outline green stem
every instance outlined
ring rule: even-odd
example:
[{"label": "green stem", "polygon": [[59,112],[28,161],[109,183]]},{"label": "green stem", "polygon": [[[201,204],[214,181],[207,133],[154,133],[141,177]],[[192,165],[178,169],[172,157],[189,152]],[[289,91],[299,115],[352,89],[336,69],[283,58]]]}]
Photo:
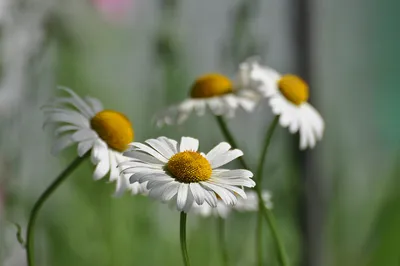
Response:
[{"label": "green stem", "polygon": [[[257,194],[259,202],[263,204],[259,204],[259,211],[264,217],[266,219],[272,233],[275,242],[278,249],[278,256],[281,266],[287,266],[289,265],[287,257],[286,252],[279,236],[275,222],[273,214],[270,210],[266,208],[262,197],[261,185],[262,183],[263,167],[269,145],[274,131],[279,120],[279,116],[276,116],[270,125],[267,132],[259,162],[257,169],[256,176],[256,187],[254,188]],[[238,147],[223,118],[219,116],[216,116],[217,121],[225,138],[227,139],[234,148],[238,148]],[[242,166],[246,169],[250,169],[249,168],[243,157],[239,157]]]},{"label": "green stem", "polygon": [[264,141],[264,145],[259,159],[258,166],[256,174],[256,182],[257,186],[261,187],[263,171],[264,167],[264,163],[268,149],[273,134],[277,124],[279,120],[279,116],[276,116],[269,126]]},{"label": "green stem", "polygon": [[[290,265],[288,263],[287,255],[280,237],[279,236],[273,214],[269,209],[265,207],[264,201],[262,197],[262,180],[264,165],[264,163],[270,142],[275,129],[277,125],[279,120],[279,116],[276,116],[268,128],[267,133],[264,140],[264,145],[260,157],[258,164],[256,175],[256,184],[255,190],[256,190],[259,202],[259,215],[262,214],[267,221],[272,233],[272,235],[276,243],[278,250],[278,257],[281,265],[284,266]],[[260,235],[262,226],[257,226],[257,234]]]},{"label": "green stem", "polygon": [[222,265],[224,266],[228,266],[228,254],[225,242],[225,221],[223,218],[219,217],[218,220],[218,232],[219,244],[221,251],[222,261]]},{"label": "green stem", "polygon": [[181,248],[184,264],[186,266],[190,266],[189,259],[187,251],[186,236],[186,221],[187,215],[185,212],[181,212],[180,217],[180,236]]},{"label": "green stem", "polygon": [[[265,204],[259,204],[261,208],[261,212],[264,217],[267,221],[272,233],[272,235],[276,243],[278,250],[278,257],[279,261],[282,266],[288,266],[289,264],[285,249],[281,240],[279,236],[277,228],[275,219],[273,213],[269,209],[265,207]],[[256,190],[258,197],[259,202],[263,202],[262,196],[259,190]]]},{"label": "green stem", "polygon": [[28,265],[33,266],[35,265],[34,254],[34,229],[37,216],[41,208],[46,201],[60,185],[69,175],[84,159],[88,157],[89,153],[87,153],[81,157],[77,157],[56,179],[44,192],[35,203],[30,215],[27,229],[26,246],[26,250]]},{"label": "green stem", "polygon": [[[229,143],[234,148],[238,148],[238,146],[234,138],[230,132],[225,121],[222,116],[215,116],[218,124],[224,136]],[[240,162],[245,169],[249,169],[249,168],[243,157],[244,156],[242,156],[238,158]]]},{"label": "green stem", "polygon": [[262,220],[263,218],[261,213],[259,211],[257,214],[257,222],[256,239],[257,261],[259,266],[262,266],[263,262],[262,245]]}]

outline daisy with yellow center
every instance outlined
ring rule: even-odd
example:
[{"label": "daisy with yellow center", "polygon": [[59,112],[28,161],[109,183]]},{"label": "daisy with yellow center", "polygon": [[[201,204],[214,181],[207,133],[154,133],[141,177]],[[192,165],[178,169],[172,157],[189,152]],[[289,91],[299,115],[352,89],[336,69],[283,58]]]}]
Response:
[{"label": "daisy with yellow center", "polygon": [[68,93],[70,97],[58,97],[43,107],[46,119],[44,126],[51,124],[56,124],[57,126],[54,133],[57,138],[52,149],[53,153],[57,153],[72,144],[77,143],[77,153],[81,157],[90,152],[92,162],[96,167],[93,174],[94,180],[99,180],[109,173],[110,181],[116,181],[117,185],[116,191],[116,195],[119,195],[125,191],[130,189],[134,192],[144,192],[144,188],[139,188],[137,184],[130,184],[126,176],[120,176],[117,165],[128,159],[122,153],[134,139],[134,132],[131,123],[125,115],[116,111],[104,109],[100,101],[91,97],[86,97],[82,98],[70,89],[66,88],[59,88]]},{"label": "daisy with yellow center", "polygon": [[274,114],[280,116],[279,121],[281,126],[289,128],[290,133],[300,133],[300,149],[313,148],[316,144],[316,142],[322,139],[325,125],[323,119],[316,109],[307,102],[309,95],[309,88],[307,83],[298,76],[290,74],[281,75],[276,71],[269,67],[260,65],[256,60],[249,60],[242,64],[242,68],[246,70],[248,79],[252,84],[254,89],[263,96],[269,99],[269,103]]},{"label": "daisy with yellow center", "polygon": [[161,126],[165,124],[170,125],[183,123],[190,115],[193,111],[199,116],[203,116],[208,108],[214,115],[230,117],[234,116],[237,109],[241,108],[249,112],[253,110],[256,104],[253,92],[241,86],[242,82],[240,78],[240,72],[238,80],[234,83],[226,76],[216,73],[204,75],[195,80],[191,87],[189,95],[190,97],[179,104],[171,107],[157,116],[157,125]]},{"label": "daisy with yellow center", "polygon": [[[233,206],[227,205],[222,201],[218,200],[216,208],[214,208],[207,204],[199,205],[196,203],[194,203],[191,213],[192,212],[201,216],[206,217],[212,216],[219,217],[226,219],[232,211],[247,212],[258,212],[258,199],[257,195],[255,191],[248,190],[246,193],[246,198],[239,198],[236,205]],[[265,190],[262,193],[262,197],[264,201],[264,205],[269,209],[272,209],[273,205],[271,199],[271,195],[269,191]]]},{"label": "daisy with yellow center", "polygon": [[238,170],[218,169],[222,166],[243,155],[242,151],[237,149],[231,150],[231,146],[227,143],[223,142],[218,145],[206,154],[198,153],[199,142],[196,138],[182,137],[180,143],[174,140],[164,137],[159,138],[146,140],[146,144],[134,142],[130,144],[130,149],[124,153],[125,156],[130,157],[129,161],[123,162],[121,166],[122,174],[130,175],[130,181],[142,183],[147,182],[147,189],[149,189],[149,196],[159,199],[164,202],[172,200],[176,203],[177,209],[186,213],[190,210],[194,203],[199,205],[206,204],[216,208],[218,202],[217,197],[228,205],[235,205],[238,201],[237,197],[246,198],[246,194],[242,187],[255,187],[255,182],[250,178],[254,175],[249,170]]}]

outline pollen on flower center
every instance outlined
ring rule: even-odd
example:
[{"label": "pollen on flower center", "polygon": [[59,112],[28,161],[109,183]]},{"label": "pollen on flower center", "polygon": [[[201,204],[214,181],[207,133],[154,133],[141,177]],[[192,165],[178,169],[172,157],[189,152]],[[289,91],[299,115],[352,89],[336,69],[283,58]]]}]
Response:
[{"label": "pollen on flower center", "polygon": [[98,134],[100,138],[106,142],[109,147],[113,149],[121,152],[125,151],[128,146],[128,144],[132,142],[134,137],[134,132],[131,124],[127,117],[121,113],[115,111],[109,110],[103,110],[95,115],[90,121],[91,127]]},{"label": "pollen on flower center", "polygon": [[196,152],[192,151],[186,151],[175,154],[171,157],[168,162],[166,166],[168,171],[174,176],[177,181],[184,183],[192,183],[197,182],[204,181],[208,180],[211,176],[212,172],[212,168],[210,164],[207,159],[200,154]]},{"label": "pollen on flower center", "polygon": [[214,73],[216,74],[209,74],[199,77],[194,83],[191,88],[191,94],[190,94],[192,98],[208,98],[222,95],[224,94],[231,93],[233,89],[233,85],[231,81],[226,77],[220,74]]},{"label": "pollen on flower center", "polygon": [[308,100],[309,95],[309,91],[307,83],[304,80],[297,76],[288,74],[281,77],[281,78],[278,82],[278,87],[281,92],[286,98],[286,99],[290,101],[296,105],[299,105]]}]

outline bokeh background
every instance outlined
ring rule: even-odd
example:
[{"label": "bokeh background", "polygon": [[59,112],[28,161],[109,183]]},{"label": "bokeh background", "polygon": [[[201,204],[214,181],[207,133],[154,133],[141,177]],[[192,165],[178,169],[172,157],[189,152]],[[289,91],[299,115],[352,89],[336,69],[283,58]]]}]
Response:
[{"label": "bokeh background", "polygon": [[[300,73],[311,85],[311,103],[319,109],[326,121],[324,140],[312,151],[298,152],[296,138],[280,127],[275,133],[265,167],[264,186],[273,193],[274,210],[292,265],[313,266],[400,266],[400,163],[399,52],[400,42],[398,13],[400,2],[387,0],[85,0],[54,1],[50,0],[0,0],[0,266],[25,266],[25,254],[15,237],[16,230],[12,222],[20,224],[25,232],[29,211],[40,194],[63,168],[77,155],[74,147],[56,157],[50,154],[52,134],[42,129],[43,115],[39,107],[57,93],[56,84],[70,87],[82,95],[90,95],[101,99],[105,106],[126,113],[133,123],[137,142],[161,135],[177,138],[183,135],[189,135],[200,139],[203,151],[224,140],[212,116],[194,117],[181,126],[157,129],[152,120],[155,113],[185,98],[194,77],[209,72],[219,72],[234,77],[238,64],[248,56],[259,55],[262,61],[282,72]],[[92,166],[86,162],[70,177],[43,208],[37,224],[37,261],[41,266],[181,265],[178,212],[142,196],[111,198],[115,184],[103,180],[94,182],[91,177]],[[271,116],[266,104],[258,107],[254,115],[242,113],[228,123],[252,167],[256,167],[262,139]],[[232,215],[227,223],[227,241],[231,265],[255,265],[255,214],[240,214]],[[220,265],[215,219],[189,216],[188,247],[193,265]],[[273,243],[266,228],[264,265],[278,265]]]}]

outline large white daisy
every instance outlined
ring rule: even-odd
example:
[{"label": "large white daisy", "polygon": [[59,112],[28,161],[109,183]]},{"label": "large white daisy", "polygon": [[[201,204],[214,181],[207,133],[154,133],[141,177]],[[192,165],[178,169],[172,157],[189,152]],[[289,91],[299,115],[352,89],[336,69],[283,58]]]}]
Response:
[{"label": "large white daisy", "polygon": [[247,82],[242,80],[242,71],[239,71],[237,82],[232,82],[230,79],[223,75],[215,73],[202,76],[197,79],[191,87],[190,96],[178,105],[175,105],[162,112],[156,116],[156,122],[158,126],[177,124],[183,123],[190,115],[193,111],[199,116],[203,116],[208,108],[214,115],[219,116],[234,117],[236,109],[241,108],[248,112],[252,112],[256,104],[257,98],[255,94],[250,90],[243,86]]},{"label": "large white daisy", "polygon": [[122,174],[129,174],[131,183],[137,182],[142,183],[147,182],[147,189],[149,189],[149,196],[159,199],[164,202],[171,200],[176,201],[177,209],[180,211],[188,212],[195,202],[200,205],[208,203],[211,207],[216,207],[218,202],[217,197],[221,199],[226,205],[233,205],[237,203],[237,197],[246,198],[246,194],[242,187],[255,187],[255,182],[250,178],[254,175],[248,170],[238,170],[218,169],[222,166],[243,155],[242,151],[237,149],[231,150],[231,146],[227,142],[222,142],[206,154],[198,153],[199,142],[196,138],[182,137],[180,143],[174,140],[164,137],[146,140],[146,144],[136,142],[130,143],[130,149],[123,154],[132,159],[122,163]]},{"label": "large white daisy", "polygon": [[282,75],[270,67],[260,65],[256,60],[249,60],[241,65],[248,71],[246,77],[251,81],[253,88],[263,96],[269,98],[269,103],[274,114],[280,116],[279,121],[281,126],[289,128],[290,133],[300,133],[300,149],[313,148],[318,140],[321,140],[324,132],[324,120],[315,108],[307,102],[309,95],[309,89],[307,83],[299,77],[295,75],[289,74]]},{"label": "large white daisy", "polygon": [[70,89],[61,87],[59,88],[68,93],[68,97],[57,97],[44,106],[45,120],[44,127],[50,124],[55,124],[56,128],[53,135],[57,138],[51,151],[56,154],[71,145],[77,143],[77,153],[81,157],[90,152],[92,162],[96,167],[93,173],[93,178],[98,181],[109,173],[110,181],[116,181],[117,186],[116,191],[116,196],[122,193],[127,189],[133,189],[133,191],[142,192],[143,190],[137,188],[138,184],[130,184],[126,176],[121,175],[117,165],[128,159],[122,153],[134,139],[134,133],[131,123],[125,115],[116,111],[104,109],[102,103],[97,99],[87,96],[82,98]]},{"label": "large white daisy", "polygon": [[[232,211],[247,212],[258,212],[258,197],[255,191],[248,190],[246,193],[247,198],[239,198],[236,205],[233,206],[227,205],[222,201],[218,200],[217,206],[218,207],[214,208],[207,204],[199,205],[196,203],[194,203],[191,213],[192,212],[201,216],[206,217],[212,216],[219,217],[226,219]],[[271,199],[271,195],[269,191],[265,190],[261,192],[264,204],[267,208],[272,209],[273,205]]]}]

